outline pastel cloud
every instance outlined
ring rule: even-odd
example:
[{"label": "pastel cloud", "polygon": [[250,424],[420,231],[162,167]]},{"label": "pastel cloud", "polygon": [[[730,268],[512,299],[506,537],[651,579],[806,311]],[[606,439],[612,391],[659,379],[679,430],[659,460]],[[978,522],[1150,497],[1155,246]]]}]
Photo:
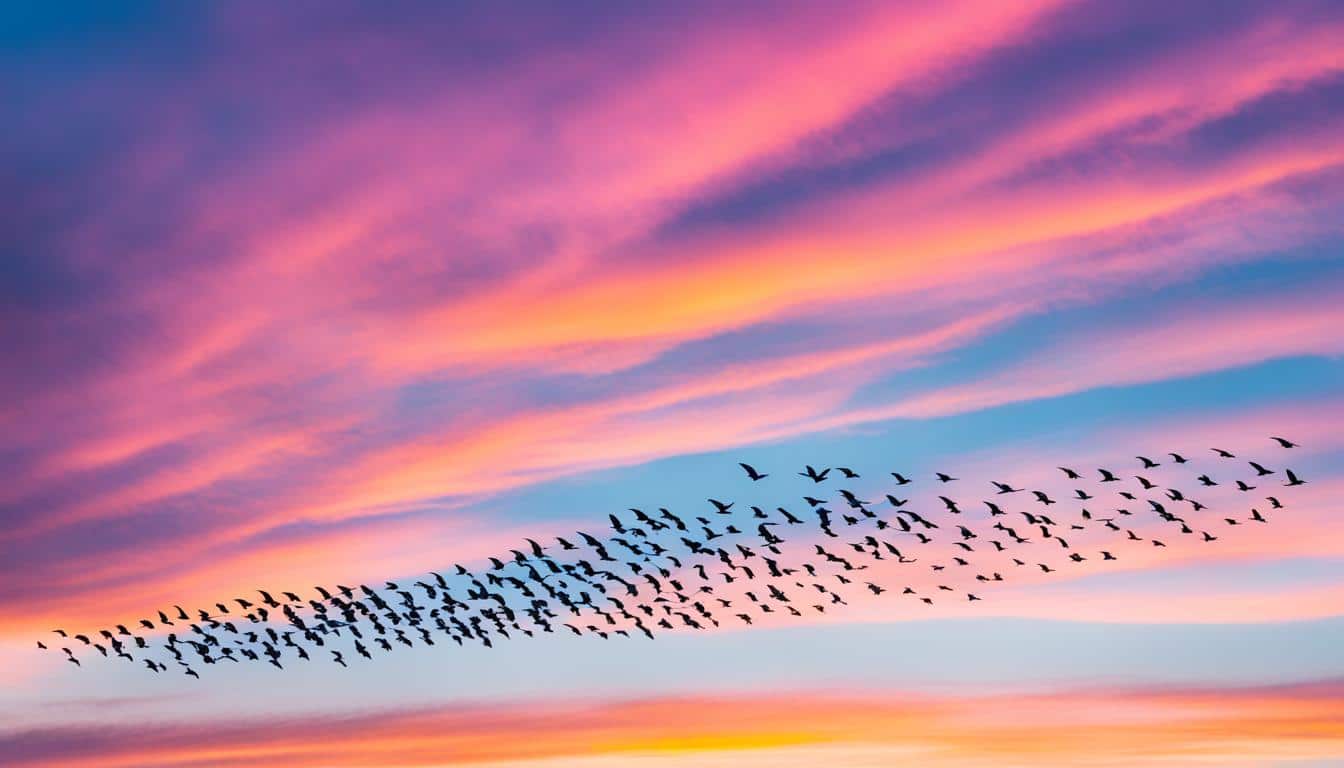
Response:
[{"label": "pastel cloud", "polygon": [[484,765],[661,765],[670,760],[707,765],[729,764],[812,765],[821,756],[836,766],[857,766],[917,756],[921,764],[939,766],[1038,765],[1116,766],[1155,762],[1172,765],[1262,765],[1275,760],[1330,760],[1344,754],[1344,726],[1339,722],[1340,686],[1336,680],[1261,688],[1117,689],[998,695],[914,695],[813,691],[767,697],[671,698],[602,702],[538,702],[515,706],[466,706],[368,714],[358,717],[48,729],[0,735],[0,745],[13,765],[183,766],[207,762],[214,765],[440,765],[446,763]]}]

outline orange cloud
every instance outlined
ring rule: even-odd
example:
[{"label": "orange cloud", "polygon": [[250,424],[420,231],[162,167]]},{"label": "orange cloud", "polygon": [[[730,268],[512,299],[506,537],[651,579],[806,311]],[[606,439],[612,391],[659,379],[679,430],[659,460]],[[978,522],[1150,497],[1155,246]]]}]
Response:
[{"label": "orange cloud", "polygon": [[808,765],[820,755],[839,768],[917,758],[921,765],[947,767],[1020,765],[1129,766],[1140,764],[1252,766],[1278,760],[1332,760],[1344,756],[1344,724],[1338,715],[1344,694],[1337,681],[1260,688],[1128,689],[992,695],[904,695],[897,693],[846,694],[820,691],[713,698],[660,698],[620,702],[541,702],[511,706],[468,706],[361,715],[261,721],[47,729],[0,736],[9,764],[17,766],[253,766],[279,764],[295,766],[564,765],[595,765],[604,758],[625,765],[662,765],[666,759],[699,765],[738,764]]}]

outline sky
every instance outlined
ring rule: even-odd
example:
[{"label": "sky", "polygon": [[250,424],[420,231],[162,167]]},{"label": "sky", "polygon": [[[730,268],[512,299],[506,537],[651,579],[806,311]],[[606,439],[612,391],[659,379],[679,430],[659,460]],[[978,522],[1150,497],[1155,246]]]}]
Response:
[{"label": "sky", "polygon": [[[1335,1],[1219,2],[597,3],[67,3],[0,6],[0,219],[0,687],[0,764],[26,766],[815,766],[1323,766],[1344,759],[1344,117],[1344,7]],[[1212,462],[1211,445],[1291,465],[1309,481],[1267,528],[1228,530],[1215,547],[1182,546],[1005,585],[984,602],[922,611],[881,599],[805,621],[670,633],[653,642],[550,636],[487,648],[417,648],[350,669],[231,670],[199,681],[103,664],[76,670],[34,647],[53,628],[126,622],[171,604],[207,604],[254,589],[401,578],[502,552],[528,537],[597,527],[626,507],[704,508],[706,497],[796,501],[803,464],[852,466],[874,479],[894,469],[928,481],[937,469],[1046,485],[1061,462],[1096,465],[1175,450]],[[738,460],[785,478],[766,490],[743,477]],[[1284,434],[1302,445],[1287,455],[1267,437]]]}]

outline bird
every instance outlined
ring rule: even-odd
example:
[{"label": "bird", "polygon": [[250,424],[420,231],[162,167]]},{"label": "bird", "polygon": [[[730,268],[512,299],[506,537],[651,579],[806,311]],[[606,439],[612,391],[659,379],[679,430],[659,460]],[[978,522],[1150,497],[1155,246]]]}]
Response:
[{"label": "bird", "polygon": [[1223,458],[1235,458],[1235,455],[1228,451],[1223,449],[1217,448],[1210,448],[1214,452],[1219,456]]},{"label": "bird", "polygon": [[891,472],[890,474],[892,475],[897,485],[906,485],[911,483],[912,481],[898,472]]},{"label": "bird", "polygon": [[1285,469],[1285,475],[1287,478],[1287,482],[1283,484],[1286,487],[1298,486],[1306,484],[1306,481],[1299,479],[1292,469]]},{"label": "bird", "polygon": [[1014,488],[1009,484],[996,481],[991,481],[991,484],[997,488],[999,494],[1007,494],[1019,492],[1023,489],[1018,488]]},{"label": "bird", "polygon": [[945,483],[957,480],[958,478],[949,475],[941,472],[935,473],[937,479],[941,482]]},{"label": "bird", "polygon": [[1249,461],[1248,463],[1254,470],[1255,468],[1258,477],[1274,474],[1274,470],[1266,468],[1260,464],[1254,461]]},{"label": "bird", "polygon": [[748,463],[739,462],[739,466],[743,469],[752,481],[758,481],[768,476],[769,474],[761,473]]},{"label": "bird", "polygon": [[1157,467],[1161,465],[1151,459],[1143,456],[1135,456],[1142,462],[1143,468],[1148,469]]},{"label": "bird", "polygon": [[1299,447],[1299,445],[1290,441],[1284,437],[1272,436],[1271,439],[1277,442],[1282,447],[1287,449]]},{"label": "bird", "polygon": [[827,468],[819,472],[815,468],[810,465],[806,465],[805,472],[800,472],[799,475],[809,478],[815,483],[820,483],[824,481],[831,470]]}]

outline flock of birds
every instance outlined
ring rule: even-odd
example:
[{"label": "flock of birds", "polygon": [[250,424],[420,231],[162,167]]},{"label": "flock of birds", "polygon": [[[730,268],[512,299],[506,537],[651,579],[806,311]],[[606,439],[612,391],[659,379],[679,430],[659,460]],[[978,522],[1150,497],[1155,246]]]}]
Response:
[{"label": "flock of birds", "polygon": [[[404,646],[479,643],[489,648],[502,639],[561,631],[604,639],[680,629],[702,630],[729,622],[749,625],[768,616],[827,612],[853,595],[894,593],[926,605],[945,598],[973,602],[1014,567],[1047,573],[1092,559],[1117,560],[1124,546],[1166,547],[1171,536],[1190,536],[1201,542],[1216,542],[1218,527],[1265,524],[1283,502],[1269,494],[1243,518],[1211,512],[1194,494],[1222,485],[1248,495],[1269,482],[1292,488],[1306,483],[1290,469],[1277,469],[1212,448],[1225,467],[1249,467],[1247,477],[1214,479],[1208,472],[1193,478],[1197,492],[1150,479],[1153,470],[1190,464],[1184,455],[1169,452],[1158,461],[1139,455],[1139,475],[1102,468],[1086,472],[1059,466],[1074,495],[1065,497],[991,480],[989,498],[975,499],[973,510],[951,496],[968,483],[946,473],[935,473],[929,508],[918,512],[902,492],[916,481],[892,471],[885,497],[876,503],[841,485],[862,477],[854,469],[806,467],[798,474],[812,482],[800,508],[772,510],[709,498],[703,513],[675,514],[666,508],[609,515],[610,532],[596,535],[580,531],[545,544],[530,538],[476,572],[461,565],[406,583],[317,586],[308,597],[289,591],[267,590],[190,611],[175,605],[130,627],[121,624],[87,633],[52,630],[62,640],[50,647],[78,667],[94,653],[161,673],[174,669],[195,678],[202,667],[249,662],[279,667],[318,658],[341,666]],[[771,476],[746,463],[739,464],[751,481],[762,482]],[[1080,507],[1068,518],[1054,509],[1068,503]],[[1298,447],[1288,439],[1273,437],[1282,449]],[[883,585],[899,575],[903,587]],[[1029,509],[1006,509],[1023,501]]]}]

